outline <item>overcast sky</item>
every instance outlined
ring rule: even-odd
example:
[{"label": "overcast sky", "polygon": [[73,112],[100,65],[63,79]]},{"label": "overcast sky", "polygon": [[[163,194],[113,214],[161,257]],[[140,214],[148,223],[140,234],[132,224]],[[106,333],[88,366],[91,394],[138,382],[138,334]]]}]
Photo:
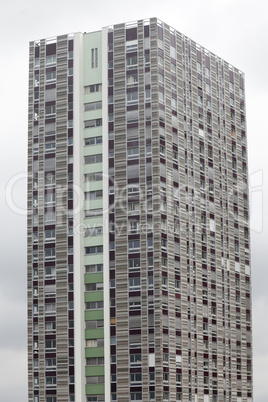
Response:
[{"label": "overcast sky", "polygon": [[[27,98],[28,76],[28,45],[29,41],[67,33],[99,30],[105,26],[123,22],[152,17],[157,17],[246,73],[247,124],[248,132],[250,187],[251,203],[253,302],[254,376],[254,402],[268,402],[268,293],[267,289],[268,273],[265,251],[268,237],[267,199],[268,195],[268,156],[267,147],[268,81],[267,77],[268,55],[267,47],[268,31],[268,0],[153,0],[136,0],[132,3],[119,0],[110,1],[75,0],[47,0],[43,2],[36,0],[14,0],[9,2],[2,1],[0,6],[1,70],[0,79],[1,97],[1,134],[2,145],[0,149],[0,183],[1,195],[0,200],[2,229],[1,233],[0,330],[0,402],[27,402],[26,312],[26,217],[15,211],[15,204],[21,211],[26,207],[26,183],[23,179],[26,169],[27,145]],[[13,187],[12,197],[14,204],[10,209],[10,192],[8,189],[8,203],[5,199],[6,188],[12,183],[12,177],[21,175],[22,179]]]}]

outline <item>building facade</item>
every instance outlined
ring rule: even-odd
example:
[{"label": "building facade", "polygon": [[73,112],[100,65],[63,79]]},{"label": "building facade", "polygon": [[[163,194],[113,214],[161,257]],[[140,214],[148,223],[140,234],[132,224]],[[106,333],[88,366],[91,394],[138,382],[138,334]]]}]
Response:
[{"label": "building facade", "polygon": [[98,32],[69,34],[30,43],[28,171],[28,370],[29,402],[174,401],[252,402],[252,373],[251,292],[248,183],[244,77],[242,72],[159,20],[153,18],[104,28]]}]

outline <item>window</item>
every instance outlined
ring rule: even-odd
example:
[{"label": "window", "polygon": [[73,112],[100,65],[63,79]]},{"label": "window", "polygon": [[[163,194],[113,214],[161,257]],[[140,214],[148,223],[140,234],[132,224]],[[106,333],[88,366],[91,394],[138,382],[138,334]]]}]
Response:
[{"label": "window", "polygon": [[133,52],[137,51],[138,45],[137,40],[132,40],[134,41],[130,41],[126,42],[126,50],[127,54],[129,52]]},{"label": "window", "polygon": [[135,187],[128,187],[128,197],[138,196],[139,194],[139,187],[137,186]]},{"label": "window", "polygon": [[91,68],[98,68],[98,48],[92,48],[91,51]]},{"label": "window", "polygon": [[132,373],[134,374],[130,374],[130,380],[131,384],[135,384],[135,386],[141,385],[142,383],[142,377],[141,373]]},{"label": "window", "polygon": [[165,157],[165,147],[161,145],[160,146],[160,156]]},{"label": "window", "polygon": [[171,71],[172,73],[176,73],[176,64],[175,64],[171,62],[170,67],[171,65]]},{"label": "window", "polygon": [[46,57],[46,63],[47,65],[51,65],[56,64],[56,54],[53,55],[47,56]]},{"label": "window", "polygon": [[126,62],[127,60],[127,69],[129,69],[136,68],[138,63],[138,61],[137,56],[133,56],[131,57],[127,57]]},{"label": "window", "polygon": [[56,216],[55,212],[46,212],[45,215],[45,222],[46,224],[51,223],[55,223]]},{"label": "window", "polygon": [[45,343],[45,348],[48,349],[55,349],[56,347],[56,340],[46,340]]},{"label": "window", "polygon": [[97,302],[86,302],[85,305],[86,310],[96,310],[103,309],[104,305],[104,302],[103,301],[99,301]]},{"label": "window", "polygon": [[55,175],[51,173],[47,173],[49,174],[45,174],[45,184],[46,186],[50,186],[55,184]]},{"label": "window", "polygon": [[[137,123],[138,121],[139,116],[138,115],[138,110],[131,110],[127,111],[127,121],[128,125],[130,123]],[[131,104],[138,102],[136,101],[132,102],[131,100]],[[113,118],[113,115],[112,116]]]},{"label": "window", "polygon": [[94,191],[90,191],[85,193],[85,198],[86,200],[91,199],[101,199],[103,196],[103,190],[96,190]]},{"label": "window", "polygon": [[46,81],[48,82],[52,82],[56,81],[56,71],[51,71],[53,72],[47,72],[46,75]]},{"label": "window", "polygon": [[159,92],[159,101],[160,103],[164,103],[164,93],[160,91]]},{"label": "window", "polygon": [[159,73],[158,77],[159,83],[164,85],[164,75],[160,73]]},{"label": "window", "polygon": [[163,382],[168,382],[169,380],[169,373],[168,372],[164,372],[163,375]]},{"label": "window", "polygon": [[56,143],[54,142],[47,142],[49,143],[45,143],[45,151],[46,153],[50,153],[55,152],[56,147]]},{"label": "window", "polygon": [[150,157],[152,154],[152,149],[151,145],[147,145],[146,148],[146,157]]},{"label": "window", "polygon": [[166,249],[167,247],[167,240],[163,238],[161,238],[161,247],[162,249]]},{"label": "window", "polygon": [[85,272],[88,273],[92,273],[103,272],[103,264],[93,264],[89,265],[86,265],[85,268]]},{"label": "window", "polygon": [[84,158],[85,164],[101,163],[102,161],[102,154],[98,154],[96,155],[85,156]]},{"label": "window", "polygon": [[104,357],[94,357],[90,358],[87,358],[86,360],[86,364],[87,366],[91,366],[104,365]]},{"label": "window", "polygon": [[140,248],[140,241],[138,240],[132,240],[134,241],[129,241],[128,244],[129,250],[138,249]]},{"label": "window", "polygon": [[86,347],[103,347],[104,345],[104,339],[88,339],[90,340],[86,340]]},{"label": "window", "polygon": [[129,310],[140,310],[141,306],[141,302],[139,301],[129,301]]},{"label": "window", "polygon": [[131,147],[133,148],[129,148],[128,147],[127,152],[128,159],[137,158],[139,155],[139,148],[137,147]]},{"label": "window", "polygon": [[56,330],[56,322],[54,321],[52,322],[46,322],[45,325],[45,331],[48,332],[55,332]]},{"label": "window", "polygon": [[55,277],[55,267],[45,267],[45,277]]},{"label": "window", "polygon": [[85,210],[85,218],[90,218],[100,216],[102,216],[103,212],[101,208],[99,209],[93,209]]},{"label": "window", "polygon": [[56,365],[56,359],[54,358],[48,358],[50,359],[46,359],[45,362],[46,368],[55,367]]},{"label": "window", "polygon": [[132,290],[136,290],[140,289],[140,278],[138,277],[134,277],[136,278],[129,278],[129,288],[130,292]]},{"label": "window", "polygon": [[163,400],[165,401],[169,401],[169,392],[164,391],[163,394]]},{"label": "window", "polygon": [[127,103],[130,104],[137,104],[138,102],[138,92],[129,92],[131,93],[127,93]]},{"label": "window", "polygon": [[102,126],[102,119],[100,118],[97,119],[89,120],[84,121],[84,128],[91,128],[95,127]]},{"label": "window", "polygon": [[55,115],[56,111],[56,105],[48,105],[50,106],[46,106],[45,109],[45,113],[46,117],[51,115]]},{"label": "window", "polygon": [[39,68],[40,64],[40,59],[39,58],[35,58],[35,68]]},{"label": "window", "polygon": [[89,182],[100,181],[102,180],[102,172],[98,172],[94,173],[91,173],[85,174],[85,182]]},{"label": "window", "polygon": [[[89,384],[104,384],[104,376],[91,376],[86,378],[86,383]],[[97,399],[100,401],[101,401],[101,399]]]},{"label": "window", "polygon": [[171,105],[172,109],[177,109],[177,100],[175,98],[171,98]]},{"label": "window", "polygon": [[55,313],[56,309],[55,303],[46,303],[45,306],[45,311],[46,315],[53,314]]},{"label": "window", "polygon": [[[86,321],[86,329],[92,329],[103,328],[104,326],[104,320],[89,320],[91,321]],[[103,283],[102,286],[101,290],[103,290]],[[92,283],[91,285],[93,285]]]},{"label": "window", "polygon": [[56,384],[56,377],[46,377],[46,386],[51,387],[51,386],[55,386]]},{"label": "window", "polygon": [[148,89],[146,90],[145,91],[145,102],[150,102],[151,98],[151,91],[152,90]]},{"label": "window", "polygon": [[84,111],[91,111],[98,110],[102,109],[102,101],[96,101],[98,102],[94,102],[86,103],[84,105]]},{"label": "window", "polygon": [[35,81],[34,85],[36,88],[39,84],[39,74],[35,74],[35,78],[34,76]]},{"label": "window", "polygon": [[127,78],[127,85],[131,86],[132,84],[133,86],[138,84],[138,75],[136,74],[131,74],[133,75],[128,75]]},{"label": "window", "polygon": [[85,253],[86,255],[93,254],[98,254],[103,253],[103,246],[101,245],[99,246],[91,246],[85,247]]},{"label": "window", "polygon": [[45,260],[48,260],[55,259],[55,248],[46,248],[45,251]]},{"label": "window", "polygon": [[158,63],[160,66],[164,66],[164,60],[162,56],[158,56]]},{"label": "window", "polygon": [[53,397],[55,396],[51,397],[46,397],[46,402],[57,402],[57,397]]},{"label": "window", "polygon": [[154,279],[153,276],[149,276],[148,279],[148,287],[149,291],[151,289],[153,289],[154,285],[153,287],[154,283]]},{"label": "window", "polygon": [[139,221],[129,221],[128,224],[129,228],[129,232],[132,233],[138,233],[139,229]]},{"label": "window", "polygon": [[128,261],[128,265],[131,270],[133,270],[133,268],[140,268],[140,260],[139,258],[135,258],[133,259],[129,259]]},{"label": "window", "polygon": [[128,202],[128,210],[131,211],[139,211],[140,207],[139,202]]},{"label": "window", "polygon": [[103,228],[102,226],[100,227],[86,228],[85,231],[85,237],[98,236],[103,234]]},{"label": "window", "polygon": [[85,86],[84,89],[84,93],[87,94],[97,92],[101,92],[102,90],[102,84],[95,84],[93,85]]},{"label": "window", "polygon": [[131,354],[130,357],[130,364],[131,366],[136,365],[141,365],[141,354]]},{"label": "window", "polygon": [[45,126],[45,134],[46,136],[50,135],[54,135],[55,133],[56,128],[55,123],[56,122],[51,122],[53,123],[46,123]]},{"label": "window", "polygon": [[39,91],[35,91],[34,94],[34,101],[38,101],[39,99]]},{"label": "window", "polygon": [[162,276],[162,287],[165,288],[167,287],[168,283],[168,278],[164,276]]},{"label": "window", "polygon": [[[48,206],[49,203],[49,207],[50,206],[55,204],[55,200],[56,196],[55,193],[49,193],[45,194],[45,206]],[[55,238],[55,235],[54,236]]]}]

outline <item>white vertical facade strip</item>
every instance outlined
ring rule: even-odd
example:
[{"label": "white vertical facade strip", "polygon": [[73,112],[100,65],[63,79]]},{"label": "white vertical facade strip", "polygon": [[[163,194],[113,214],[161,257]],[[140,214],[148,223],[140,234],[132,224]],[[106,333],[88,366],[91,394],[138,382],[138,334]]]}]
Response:
[{"label": "white vertical facade strip", "polygon": [[108,45],[108,28],[103,28],[102,33],[102,105],[103,111],[102,115],[103,121],[103,133],[102,131],[103,139],[103,268],[104,304],[104,340],[105,362],[105,402],[110,402],[111,389],[110,380],[110,298],[109,291],[110,293],[109,278],[109,189],[109,154],[108,121],[108,77],[107,73],[108,69],[107,49]]},{"label": "white vertical facade strip", "polygon": [[73,236],[74,246],[74,328],[75,366],[75,400],[85,402],[85,359],[84,352],[85,348],[84,333],[84,279],[83,256],[83,242],[81,242],[81,233],[83,221],[82,212],[83,214],[83,192],[82,157],[83,133],[81,123],[83,121],[81,108],[83,92],[83,34],[78,33],[74,35],[74,73],[73,92],[74,96],[73,127],[73,161],[74,203],[74,232]]}]

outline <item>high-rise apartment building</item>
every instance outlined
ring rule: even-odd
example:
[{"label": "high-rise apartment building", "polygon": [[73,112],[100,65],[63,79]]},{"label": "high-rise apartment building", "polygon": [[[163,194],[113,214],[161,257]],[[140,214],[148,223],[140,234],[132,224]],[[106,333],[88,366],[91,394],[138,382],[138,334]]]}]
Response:
[{"label": "high-rise apartment building", "polygon": [[98,32],[69,34],[30,43],[29,95],[28,272],[29,402],[174,401],[252,402],[251,295],[249,228],[249,212],[244,77],[242,72],[159,20],[153,19],[107,27]]}]

